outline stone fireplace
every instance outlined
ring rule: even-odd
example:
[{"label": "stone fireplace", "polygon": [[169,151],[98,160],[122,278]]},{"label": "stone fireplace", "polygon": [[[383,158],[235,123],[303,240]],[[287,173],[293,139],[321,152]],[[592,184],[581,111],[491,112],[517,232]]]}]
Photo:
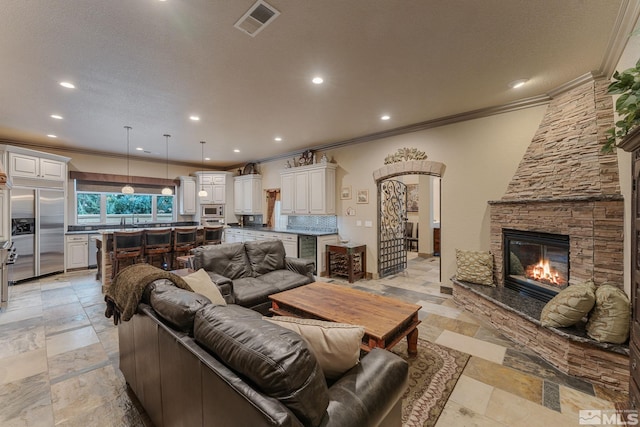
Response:
[{"label": "stone fireplace", "polygon": [[601,79],[584,83],[553,98],[502,199],[490,202],[490,247],[494,261],[494,287],[471,284],[453,280],[453,295],[456,302],[486,320],[515,341],[527,346],[561,371],[616,391],[629,392],[629,346],[595,342],[587,336],[582,322],[570,328],[548,328],[541,325],[540,314],[547,300],[564,287],[591,279],[598,285],[608,281],[623,289],[623,246],[624,206],[620,189],[616,154],[603,154],[600,149],[606,138],[604,131],[613,126],[613,109],[611,96],[606,94],[607,80]]},{"label": "stone fireplace", "polygon": [[[617,159],[615,154],[602,154],[600,149],[606,138],[604,131],[613,125],[613,110],[611,96],[606,94],[607,81],[602,79],[583,84],[553,99],[502,200],[490,201],[491,250],[494,256],[494,279],[498,285],[512,287],[514,277],[505,267],[510,267],[511,251],[505,247],[504,229],[541,236],[557,235],[568,241],[567,273],[562,273],[567,282],[555,287],[537,283],[542,299],[547,299],[563,287],[591,279],[597,284],[613,282],[623,289],[623,244],[624,208],[619,186]],[[558,246],[554,242],[553,251]]]}]

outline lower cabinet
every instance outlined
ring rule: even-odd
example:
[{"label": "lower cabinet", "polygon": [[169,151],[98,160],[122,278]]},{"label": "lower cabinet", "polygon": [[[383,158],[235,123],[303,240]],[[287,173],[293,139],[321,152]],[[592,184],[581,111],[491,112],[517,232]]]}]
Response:
[{"label": "lower cabinet", "polygon": [[66,249],[65,253],[66,263],[66,269],[87,268],[88,266],[88,256],[89,252],[88,241],[88,235],[84,234],[82,235],[70,235],[66,236]]}]

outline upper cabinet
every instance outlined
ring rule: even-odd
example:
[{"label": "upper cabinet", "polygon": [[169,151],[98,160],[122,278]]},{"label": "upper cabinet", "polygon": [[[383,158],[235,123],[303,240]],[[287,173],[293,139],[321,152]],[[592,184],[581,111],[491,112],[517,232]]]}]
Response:
[{"label": "upper cabinet", "polygon": [[200,203],[205,204],[226,204],[226,185],[227,173],[220,173],[198,172],[197,175],[199,179],[200,188],[206,191],[207,195],[200,198]]},{"label": "upper cabinet", "polygon": [[234,213],[240,215],[262,214],[262,177],[258,174],[251,174],[249,175],[243,175],[234,177]]},{"label": "upper cabinet", "polygon": [[197,207],[196,206],[196,180],[194,177],[186,176],[181,176],[180,179],[181,183],[180,188],[180,197],[179,201],[180,207],[180,215],[195,215]]},{"label": "upper cabinet", "polygon": [[66,181],[66,162],[65,162],[18,153],[9,152],[9,174],[12,178],[17,177],[32,178],[59,181]]},{"label": "upper cabinet", "polygon": [[289,215],[295,214],[304,215],[330,215],[336,213],[335,192],[335,172],[338,165],[331,163],[322,163],[292,168],[281,171],[281,213]]}]

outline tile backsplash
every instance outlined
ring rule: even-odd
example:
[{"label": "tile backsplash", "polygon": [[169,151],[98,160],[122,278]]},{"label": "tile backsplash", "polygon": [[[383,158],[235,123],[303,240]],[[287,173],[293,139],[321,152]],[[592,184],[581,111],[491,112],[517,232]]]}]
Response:
[{"label": "tile backsplash", "polygon": [[302,230],[325,231],[333,231],[337,232],[337,216],[333,215],[309,215],[297,216],[289,215],[287,221],[287,229]]}]

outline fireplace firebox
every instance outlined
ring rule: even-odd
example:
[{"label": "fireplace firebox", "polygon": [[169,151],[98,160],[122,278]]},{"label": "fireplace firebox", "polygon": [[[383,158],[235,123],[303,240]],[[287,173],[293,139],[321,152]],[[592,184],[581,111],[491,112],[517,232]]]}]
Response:
[{"label": "fireplace firebox", "polygon": [[560,291],[569,285],[569,236],[548,233],[503,229],[504,286],[543,301],[548,301]]}]

